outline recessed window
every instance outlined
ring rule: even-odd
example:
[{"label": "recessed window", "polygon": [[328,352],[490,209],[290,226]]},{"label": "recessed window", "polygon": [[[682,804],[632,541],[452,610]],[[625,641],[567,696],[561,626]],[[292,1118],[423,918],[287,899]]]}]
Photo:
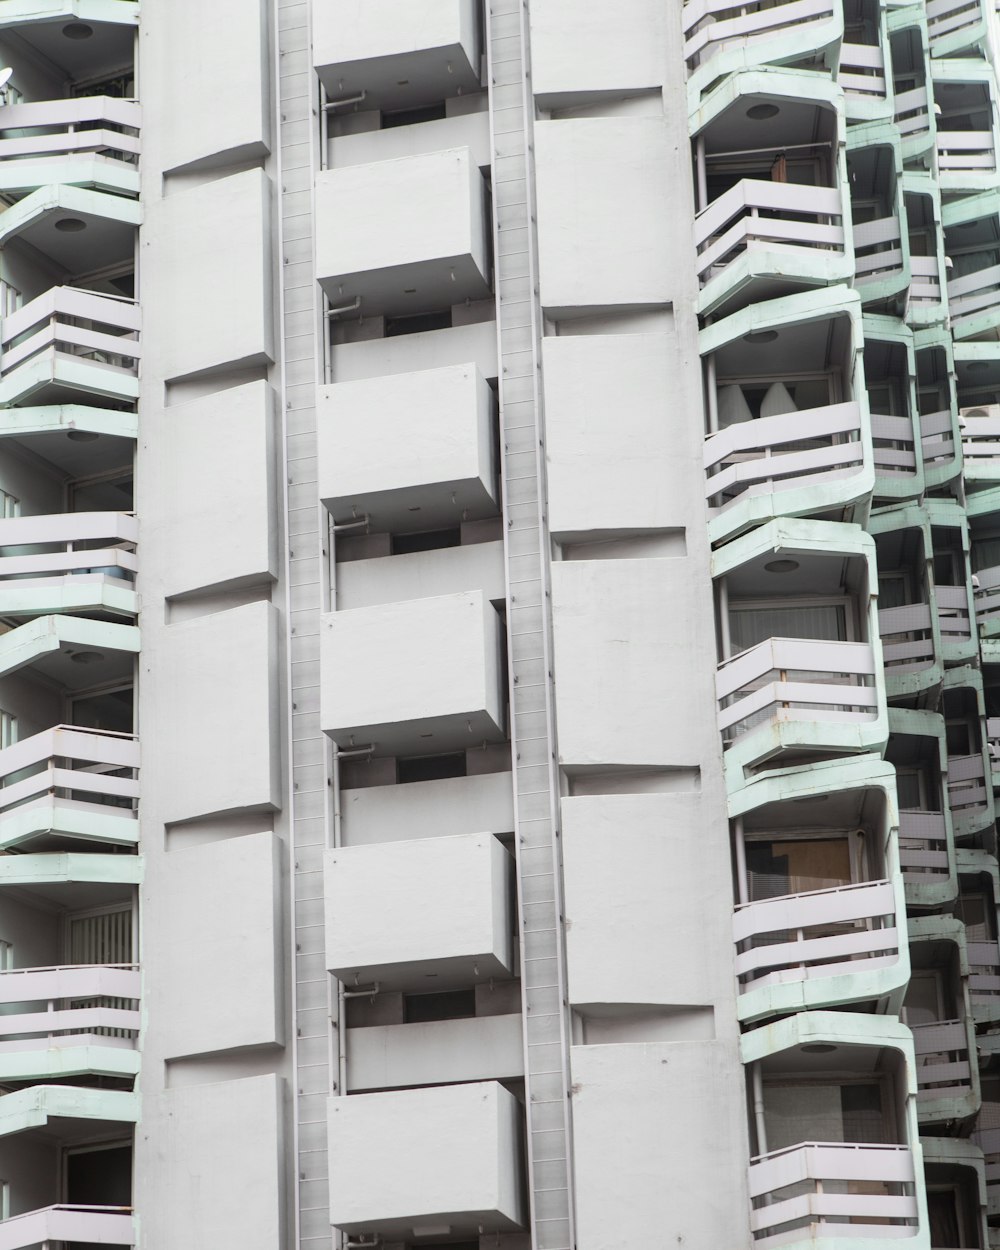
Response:
[{"label": "recessed window", "polygon": [[415,1023],[470,1018],[475,1016],[475,992],[473,988],[454,991],[404,995],[404,1023]]},{"label": "recessed window", "polygon": [[457,546],[461,546],[461,530],[457,528],[399,534],[392,534],[391,539],[391,554],[396,555],[413,553]]},{"label": "recessed window", "polygon": [[401,784],[467,776],[466,756],[464,752],[453,753],[397,759],[397,782]]}]

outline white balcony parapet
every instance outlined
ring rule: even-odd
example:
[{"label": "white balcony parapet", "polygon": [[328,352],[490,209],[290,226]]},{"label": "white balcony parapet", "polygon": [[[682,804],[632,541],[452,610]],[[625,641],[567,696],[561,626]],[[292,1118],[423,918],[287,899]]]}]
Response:
[{"label": "white balcony parapet", "polygon": [[865,100],[886,100],[885,58],[881,47],[844,42],[841,46],[840,65],[837,80],[849,99],[853,97]]},{"label": "white balcony parapet", "polygon": [[875,662],[872,646],[862,643],[773,637],[719,664],[717,677],[720,731],[732,743],[764,722],[812,721],[845,723],[872,722],[878,715],[878,693],[875,687]]},{"label": "white balcony parapet", "polygon": [[973,41],[984,26],[986,18],[984,7],[991,0],[927,0],[926,7],[928,38],[932,52],[940,52],[961,47],[966,40]]},{"label": "white balcony parapet", "polygon": [[[992,404],[975,407],[959,409],[959,424],[961,431],[963,457],[966,470],[994,469],[1000,477],[1000,405]],[[982,583],[984,573],[980,572],[979,576]]]},{"label": "white balcony parapet", "polygon": [[691,69],[703,64],[718,51],[735,46],[745,48],[769,41],[804,24],[832,22],[835,12],[833,0],[780,0],[776,3],[769,3],[765,0],[752,0],[748,3],[739,4],[729,0],[688,0],[683,9],[685,43],[684,54]]},{"label": "white balcony parapet", "polygon": [[7,1093],[0,1100],[0,1138],[35,1129],[54,1131],[58,1137],[58,1123],[80,1120],[114,1120],[125,1124],[138,1122],[140,1104],[139,1095],[134,1091],[90,1088],[72,1085],[43,1085],[31,1086]]},{"label": "white balcony parapet", "polygon": [[[913,1154],[908,1146],[807,1142],[761,1156],[751,1162],[749,1173],[753,1246],[758,1250],[794,1243],[812,1245],[815,1238],[837,1237],[849,1246],[855,1239],[867,1246],[866,1238],[915,1236],[919,1210],[916,1194]],[[790,1190],[795,1196],[783,1196]]]},{"label": "white balcony parapet", "polygon": [[956,446],[952,413],[948,409],[922,415],[919,419],[923,460],[925,464],[939,463],[954,460],[956,453]]},{"label": "white balcony parapet", "polygon": [[913,603],[879,611],[879,631],[883,646],[883,663],[888,673],[897,674],[920,671],[932,666],[935,661],[931,607],[926,603]]},{"label": "white balcony parapet", "polygon": [[84,182],[114,192],[138,193],[141,113],[137,101],[98,96],[4,106],[0,121],[0,175],[0,189],[10,192],[24,192],[49,183],[71,184]]},{"label": "white balcony parapet", "polygon": [[967,941],[967,948],[970,971],[968,983],[970,996],[973,1008],[980,1007],[994,1009],[1000,1006],[1000,944],[996,939],[986,942]]},{"label": "white balcony parapet", "polygon": [[960,336],[963,330],[974,329],[974,323],[995,310],[1000,298],[1000,265],[993,265],[952,279],[947,283],[949,311],[955,332]]},{"label": "white balcony parapet", "polygon": [[915,139],[930,131],[929,95],[926,86],[922,86],[894,95],[895,121],[902,137]]},{"label": "white balcony parapet", "polygon": [[951,872],[947,829],[944,814],[940,812],[910,811],[900,811],[899,854],[905,883],[914,884],[930,884],[938,880],[946,880]]},{"label": "white balcony parapet", "polygon": [[962,1097],[968,1095],[972,1080],[970,1063],[968,1030],[965,1022],[957,1020],[911,1025],[914,1040],[918,1085],[917,1104],[952,1097]]},{"label": "white balcony parapet", "polygon": [[943,131],[938,129],[937,136],[938,169],[940,174],[973,175],[989,174],[996,171],[996,157],[993,132],[989,130],[981,131]]},{"label": "white balcony parapet", "polygon": [[917,470],[917,455],[912,422],[909,417],[878,414],[872,414],[870,419],[874,462],[876,473],[881,478],[896,477],[900,478],[915,477]]},{"label": "white balcony parapet", "polygon": [[794,256],[818,251],[844,253],[843,209],[839,189],[819,186],[805,186],[743,178],[702,210],[695,221],[695,240],[698,253],[697,268],[702,287],[724,272],[738,254],[771,251],[781,253],[784,258],[782,272],[794,274]]},{"label": "white balcony parapet", "polygon": [[137,1240],[131,1207],[91,1206],[61,1204],[16,1215],[0,1222],[0,1250],[23,1250],[40,1245],[82,1243],[102,1245],[133,1246]]},{"label": "white balcony parapet", "polygon": [[915,256],[911,254],[910,261],[910,271],[911,279],[908,299],[911,306],[940,304],[942,296],[942,286],[938,258],[934,256]]},{"label": "white balcony parapet", "polygon": [[705,444],[706,494],[716,516],[745,496],[765,495],[840,479],[860,470],[864,459],[864,444],[861,438],[861,413],[859,403],[849,402],[735,423],[707,437]]},{"label": "white balcony parapet", "polygon": [[895,925],[896,897],[891,881],[879,881],[862,883],[755,901],[737,907],[734,916],[734,939],[737,943],[736,970],[740,990],[742,994],[766,985],[829,977],[898,962],[899,932]]},{"label": "white balcony parapet", "polygon": [[137,302],[69,287],[53,287],[3,320],[0,336],[0,402],[12,403],[50,384],[116,398],[135,398],[138,393],[138,377],[140,313]]},{"label": "white balcony parapet", "polygon": [[939,627],[944,644],[971,641],[973,635],[967,586],[938,585],[934,592]]},{"label": "white balcony parapet", "polygon": [[863,291],[865,284],[884,281],[892,274],[903,274],[903,256],[900,223],[899,218],[895,215],[854,226],[855,274],[855,285]]},{"label": "white balcony parapet", "polygon": [[16,615],[71,610],[91,603],[135,615],[139,606],[132,586],[138,566],[135,551],[139,528],[134,514],[121,512],[84,512],[15,518],[0,520],[0,551],[10,548],[43,548],[36,552],[19,551],[17,555],[0,555],[0,612]]},{"label": "white balcony parapet", "polygon": [[962,756],[949,756],[947,778],[948,802],[953,817],[960,816],[975,820],[978,813],[987,811],[990,798],[984,759],[981,753]]}]

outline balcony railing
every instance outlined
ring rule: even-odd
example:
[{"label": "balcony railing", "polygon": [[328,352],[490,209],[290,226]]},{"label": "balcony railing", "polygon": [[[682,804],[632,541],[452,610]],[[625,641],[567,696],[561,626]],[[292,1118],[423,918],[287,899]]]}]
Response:
[{"label": "balcony railing", "polygon": [[[5,591],[63,584],[67,578],[112,578],[132,584],[137,571],[136,546],[139,529],[134,514],[122,512],[83,512],[0,519],[0,605],[4,605]],[[42,551],[3,555],[3,550],[13,548],[46,548]]]},{"label": "balcony railing", "polygon": [[[979,408],[961,411],[959,417],[963,454],[966,470],[980,468],[1000,468],[1000,405],[986,405]],[[984,574],[981,570],[978,575],[982,584]]]},{"label": "balcony railing", "polygon": [[917,142],[921,136],[929,135],[930,125],[929,97],[926,85],[895,94],[894,100],[895,121],[902,138]]},{"label": "balcony railing", "polygon": [[877,718],[878,694],[874,684],[875,665],[872,647],[865,643],[775,638],[766,640],[720,664],[717,674],[717,693],[720,731],[730,745],[760,724],[790,722],[865,723]]},{"label": "balcony railing", "polygon": [[978,813],[986,814],[989,798],[984,760],[981,752],[963,756],[949,756],[947,777],[948,801],[953,817],[975,818]]},{"label": "balcony railing", "polygon": [[882,610],[878,613],[879,631],[883,646],[883,664],[888,674],[897,675],[924,670],[933,666],[935,662],[931,609],[928,603],[915,603]]},{"label": "balcony railing", "polygon": [[881,47],[844,42],[841,46],[838,82],[849,99],[877,100],[886,98],[885,60]]},{"label": "balcony railing", "polygon": [[840,191],[832,188],[743,179],[725,192],[700,212],[695,223],[695,238],[698,255],[697,266],[700,282],[704,286],[723,272],[736,257],[744,253],[770,249],[783,254],[782,273],[794,273],[794,254],[818,251],[844,253],[844,234]]},{"label": "balcony railing", "polygon": [[683,8],[685,44],[684,53],[690,69],[696,68],[717,52],[729,46],[753,46],[780,34],[807,24],[830,22],[834,14],[833,0],[755,0],[735,5],[732,0],[687,0]]},{"label": "balcony railing", "polygon": [[905,884],[931,885],[948,881],[951,871],[947,829],[944,814],[940,812],[916,811],[901,811],[899,830],[899,856]]},{"label": "balcony railing", "polygon": [[903,480],[916,477],[917,465],[917,455],[914,437],[913,425],[909,417],[871,414],[871,426],[874,464],[877,476],[884,479],[897,478]]},{"label": "balcony railing", "polygon": [[995,939],[991,941],[968,941],[967,946],[970,973],[968,982],[971,1001],[975,1015],[984,1018],[994,1018],[1000,1011],[1000,943]]},{"label": "balcony railing", "polygon": [[865,1238],[903,1237],[908,1226],[915,1234],[918,1212],[912,1151],[906,1146],[835,1143],[805,1143],[764,1155],[752,1161],[749,1171],[749,1186],[752,1205],[751,1222],[754,1250],[763,1250],[798,1240],[793,1233],[799,1229],[804,1240],[810,1240],[810,1230],[841,1239],[846,1246],[856,1239],[866,1245]]},{"label": "balcony railing", "polygon": [[936,1101],[946,1098],[967,1096],[972,1086],[968,1030],[965,1023],[959,1019],[925,1024],[912,1025],[917,1068],[918,1090],[918,1104]]},{"label": "balcony railing", "polygon": [[996,157],[992,130],[978,131],[944,131],[938,128],[937,137],[938,171],[942,174],[987,174],[996,171]]},{"label": "balcony railing", "polygon": [[865,286],[885,281],[903,273],[903,255],[900,222],[896,215],[855,225],[853,229],[855,256],[855,285],[864,293]]},{"label": "balcony railing", "polygon": [[950,46],[954,48],[961,46],[961,36],[964,32],[973,37],[977,29],[982,27],[985,20],[983,9],[983,0],[927,0],[926,9],[928,36],[931,48],[947,39]]},{"label": "balcony railing", "polygon": [[[138,162],[140,151],[140,106],[134,101],[101,96],[93,96],[5,106],[0,121],[0,182],[9,189],[25,173],[24,189],[51,179],[62,181],[66,179],[65,158],[84,155],[118,169],[113,181],[122,190],[132,181],[138,191]],[[124,186],[121,177],[123,172],[126,176]]]},{"label": "balcony railing", "polygon": [[92,1044],[131,1048],[135,1046],[140,1024],[140,973],[136,965],[108,965],[86,964],[0,971],[0,1005],[22,1004],[31,1008],[21,1013],[0,1015],[0,1053]]},{"label": "balcony railing", "polygon": [[0,751],[0,846],[7,846],[7,824],[18,829],[25,810],[36,804],[56,801],[74,812],[100,816],[109,815],[134,821],[139,790],[139,745],[135,735],[101,732],[79,727],[60,725],[32,736]]},{"label": "balcony railing", "polygon": [[29,1247],[78,1244],[129,1246],[135,1245],[136,1235],[131,1207],[74,1205],[61,1204],[12,1216],[0,1222],[0,1250],[25,1250]]},{"label": "balcony railing", "polygon": [[953,417],[949,409],[921,415],[919,420],[921,435],[922,454],[925,466],[945,467],[955,459],[956,451]]},{"label": "balcony railing", "polygon": [[[128,379],[133,390],[138,373],[140,313],[135,301],[67,287],[54,287],[3,319],[0,337],[0,381],[8,378],[19,368],[30,362],[46,361],[54,365],[62,362],[74,365],[86,364],[96,391],[119,395],[122,379]],[[106,383],[102,385],[102,375],[107,375]]]},{"label": "balcony railing", "polygon": [[909,305],[916,308],[940,304],[942,299],[942,288],[939,262],[937,256],[916,256],[910,255],[910,271],[911,279],[909,291]]},{"label": "balcony railing", "polygon": [[973,633],[969,602],[969,594],[966,586],[937,585],[934,591],[937,618],[943,645],[971,642]]},{"label": "balcony railing", "polygon": [[[971,1134],[972,1141],[979,1146],[983,1153],[985,1162],[985,1173],[988,1199],[991,1209],[1000,1197],[1000,1128],[977,1128]],[[991,1110],[996,1111],[995,1105]]]},{"label": "balcony railing", "polygon": [[741,994],[769,985],[817,979],[889,965],[899,960],[899,936],[895,921],[896,902],[892,884],[886,880],[849,885],[756,901],[737,907],[734,917],[734,939],[737,945],[736,971]]},{"label": "balcony railing", "polygon": [[988,311],[993,310],[1000,301],[1000,265],[995,265],[954,278],[947,283],[949,311],[954,329],[960,331]]},{"label": "balcony railing", "polygon": [[850,402],[736,423],[709,436],[705,444],[706,493],[713,515],[724,512],[738,500],[831,482],[844,478],[861,469],[865,451],[861,436],[860,404]]}]

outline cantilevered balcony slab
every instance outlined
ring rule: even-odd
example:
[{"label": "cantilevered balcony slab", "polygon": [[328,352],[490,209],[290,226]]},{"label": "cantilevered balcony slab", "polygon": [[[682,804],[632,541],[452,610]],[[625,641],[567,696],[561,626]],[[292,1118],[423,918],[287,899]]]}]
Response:
[{"label": "cantilevered balcony slab", "polygon": [[367,515],[372,531],[432,530],[498,514],[498,483],[496,478],[493,392],[474,364],[467,364],[320,387],[317,397],[319,494],[335,522],[347,523]]},{"label": "cantilevered balcony slab", "polygon": [[138,1093],[130,1091],[108,1090],[67,1085],[37,1085],[5,1094],[0,1099],[0,1138],[40,1130],[64,1144],[105,1132],[112,1132],[121,1125],[135,1124],[139,1119],[140,1103]]},{"label": "cantilevered balcony slab", "polygon": [[316,6],[313,12],[313,63],[330,100],[360,97],[362,108],[389,111],[409,109],[436,102],[448,97],[480,89],[480,62],[475,0],[435,0],[415,6],[407,0],[367,0],[363,3]]},{"label": "cantilevered balcony slab", "polygon": [[[0,849],[8,850],[47,836],[129,847],[138,841],[137,816],[139,745],[132,735],[102,733],[69,726],[59,726],[32,736],[0,752]],[[53,863],[49,871],[69,871],[74,865]]]},{"label": "cantilevered balcony slab", "polygon": [[492,978],[513,975],[512,922],[509,905],[513,861],[500,842],[489,834],[473,834],[342,848],[327,852],[325,862],[326,948],[328,970],[350,985],[378,983],[380,987],[410,991],[467,987]]},{"label": "cantilevered balcony slab", "polygon": [[892,91],[891,68],[888,64],[887,41],[883,13],[879,9],[876,31],[872,32],[874,41],[864,44],[846,39],[841,43],[837,83],[844,90],[846,116],[849,122],[856,124],[892,118]]},{"label": "cantilevered balcony slab", "polygon": [[0,117],[0,192],[13,197],[25,195],[41,186],[53,184],[82,186],[119,195],[139,195],[138,173],[140,109],[135,101],[94,96],[5,106]]},{"label": "cantilevered balcony slab", "polygon": [[48,613],[100,612],[135,618],[139,603],[133,586],[137,567],[135,548],[139,528],[133,513],[80,513],[0,519],[0,548],[20,548],[17,555],[0,555],[0,616],[36,616]]},{"label": "cantilevered balcony slab", "polygon": [[58,1205],[11,1216],[0,1224],[0,1250],[33,1250],[38,1245],[71,1244],[134,1246],[138,1240],[131,1208],[123,1207]]},{"label": "cantilevered balcony slab", "polygon": [[31,400],[40,404],[72,402],[83,394],[119,402],[131,402],[138,398],[138,376],[140,312],[136,302],[66,287],[54,287],[6,318],[0,331],[0,404],[11,405]]},{"label": "cantilevered balcony slab", "polygon": [[320,716],[322,729],[342,748],[370,744],[379,755],[438,753],[504,740],[504,717],[501,686],[502,621],[481,592],[473,591],[329,613],[322,618],[320,632]]},{"label": "cantilevered balcony slab", "polygon": [[[100,268],[131,260],[134,253],[135,230],[142,222],[142,208],[137,200],[75,186],[47,185],[31,192],[0,214],[0,243],[17,248],[20,241],[41,253],[61,269],[72,273],[79,268],[81,255]],[[59,225],[66,220],[82,221],[83,227],[67,231]]]},{"label": "cantilevered balcony slab", "polygon": [[349,1028],[346,1033],[348,1086],[351,1093],[482,1080],[518,1080],[524,1077],[524,1049],[522,1016],[518,1013],[429,1022]]},{"label": "cantilevered balcony slab", "polygon": [[469,148],[458,148],[375,163],[321,171],[316,178],[316,276],[334,307],[350,307],[357,299],[360,315],[407,315],[443,309],[468,299],[481,300],[490,294],[491,280],[487,234],[486,185]]},{"label": "cantilevered balcony slab", "polygon": [[[97,621],[79,617],[49,615],[36,618],[0,636],[0,677],[30,665],[68,689],[79,689],[132,675],[132,657],[139,651],[139,630],[135,626]],[[73,659],[80,653],[87,656],[83,661]]]},{"label": "cantilevered balcony slab", "polygon": [[[521,1229],[527,1216],[521,1194],[521,1141],[523,1110],[514,1096],[496,1082],[482,1082],[332,1098],[328,1100],[329,1208],[331,1224],[348,1234],[367,1234],[397,1241],[448,1231],[447,1235],[477,1236],[481,1226],[500,1232]],[[394,1177],[393,1185],[386,1185],[386,1175]]]}]

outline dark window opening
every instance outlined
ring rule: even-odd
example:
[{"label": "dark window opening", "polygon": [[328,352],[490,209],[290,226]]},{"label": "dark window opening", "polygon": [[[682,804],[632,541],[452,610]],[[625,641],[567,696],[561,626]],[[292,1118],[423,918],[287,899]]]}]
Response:
[{"label": "dark window opening", "polygon": [[404,995],[404,1023],[415,1023],[470,1018],[475,1017],[475,992],[473,988],[454,991]]},{"label": "dark window opening", "polygon": [[396,759],[397,782],[401,784],[467,776],[466,756],[464,752]]},{"label": "dark window opening", "polygon": [[448,529],[391,535],[391,554],[396,555],[414,553],[457,546],[461,545],[461,528]]},{"label": "dark window opening", "polygon": [[384,129],[446,119],[446,109],[445,100],[431,104],[414,108],[383,113],[380,126]]},{"label": "dark window opening", "polygon": [[404,316],[386,317],[384,323],[384,338],[419,333],[452,327],[452,312],[450,307],[444,310]]}]

